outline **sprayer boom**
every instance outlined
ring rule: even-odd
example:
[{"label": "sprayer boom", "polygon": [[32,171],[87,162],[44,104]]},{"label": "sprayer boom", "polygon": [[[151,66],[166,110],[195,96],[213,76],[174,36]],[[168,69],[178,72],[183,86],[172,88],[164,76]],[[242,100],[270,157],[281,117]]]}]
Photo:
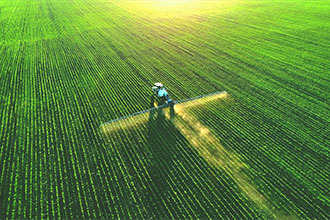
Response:
[{"label": "sprayer boom", "polygon": [[228,93],[225,91],[219,91],[217,92],[216,92],[208,94],[195,97],[186,99],[184,100],[174,101],[173,103],[169,104],[165,104],[155,107],[150,108],[139,112],[136,112],[132,114],[115,119],[112,120],[101,124],[101,127],[110,125],[111,124],[115,122],[120,121],[127,119],[143,114],[157,110],[162,110],[160,109],[168,108],[174,105],[185,103],[187,103],[187,105],[189,101],[192,105],[200,103],[198,101],[198,100],[205,99],[204,103],[208,101],[214,100],[220,96],[224,96]]}]

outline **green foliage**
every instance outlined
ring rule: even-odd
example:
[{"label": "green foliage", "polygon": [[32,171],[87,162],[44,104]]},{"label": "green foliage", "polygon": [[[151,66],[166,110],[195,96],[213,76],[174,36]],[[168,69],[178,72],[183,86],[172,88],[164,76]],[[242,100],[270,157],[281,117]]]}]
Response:
[{"label": "green foliage", "polygon": [[[269,1],[226,1],[200,3],[201,10],[191,9],[180,12],[170,9],[149,7],[146,2],[133,6],[126,1],[2,0],[0,6],[0,218],[117,218],[130,219],[153,218],[196,218],[235,219],[278,218],[329,219],[329,177],[330,115],[329,94],[330,44],[329,39],[330,1]],[[222,90],[227,90],[232,99],[190,109],[192,115],[211,131],[227,152],[232,152],[235,156],[220,156],[222,160],[246,165],[241,170],[225,168],[210,163],[169,120],[162,118],[138,129],[119,131],[106,140],[100,135],[99,125],[104,122],[148,108],[151,85],[158,80],[164,84],[174,100],[183,99]],[[268,204],[262,205],[246,191],[252,188],[241,186],[245,182],[260,194]]]}]

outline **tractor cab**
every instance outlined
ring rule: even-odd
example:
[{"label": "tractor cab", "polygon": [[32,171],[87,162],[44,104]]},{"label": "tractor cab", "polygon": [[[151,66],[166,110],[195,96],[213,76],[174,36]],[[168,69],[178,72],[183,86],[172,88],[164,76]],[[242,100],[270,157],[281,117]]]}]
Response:
[{"label": "tractor cab", "polygon": [[151,105],[151,107],[158,106],[165,104],[170,104],[173,102],[170,98],[163,84],[159,82],[156,82],[152,88]]}]

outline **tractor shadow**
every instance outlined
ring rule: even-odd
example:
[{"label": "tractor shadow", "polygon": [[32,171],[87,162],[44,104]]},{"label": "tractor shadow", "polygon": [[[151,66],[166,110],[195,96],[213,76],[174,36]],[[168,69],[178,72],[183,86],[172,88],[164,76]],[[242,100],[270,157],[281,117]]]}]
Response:
[{"label": "tractor shadow", "polygon": [[[169,219],[170,218],[182,219],[188,216],[206,219],[211,217],[228,216],[232,216],[236,212],[236,218],[244,218],[239,211],[233,209],[239,198],[235,198],[237,194],[230,185],[235,183],[229,179],[223,179],[217,177],[228,175],[223,172],[210,166],[208,162],[202,157],[190,143],[185,134],[176,127],[173,122],[181,117],[175,114],[172,107],[167,116],[161,111],[155,111],[149,114],[149,119],[146,127],[146,148],[150,153],[150,158],[151,162],[147,168],[149,176],[148,183],[143,193],[146,200],[144,203],[149,213],[153,213],[152,217]],[[227,203],[222,203],[225,196]],[[248,210],[248,206],[243,208]],[[221,208],[219,204],[223,204]]]},{"label": "tractor shadow", "polygon": [[253,214],[253,208],[249,202],[241,196],[234,180],[223,170],[210,165],[210,159],[204,156],[199,147],[205,147],[203,141],[198,140],[200,145],[193,144],[197,134],[200,133],[194,123],[187,122],[187,126],[180,127],[182,123],[182,115],[178,115],[173,110],[167,111],[157,110],[133,120],[119,124],[124,129],[115,129],[107,137],[110,144],[113,172],[116,177],[116,181],[112,187],[115,194],[119,200],[113,205],[118,205],[121,210],[129,210],[130,215],[120,214],[120,218],[130,218],[159,219],[185,219],[189,217],[207,219],[211,218],[228,217],[243,219],[247,214],[255,218],[261,217]]}]

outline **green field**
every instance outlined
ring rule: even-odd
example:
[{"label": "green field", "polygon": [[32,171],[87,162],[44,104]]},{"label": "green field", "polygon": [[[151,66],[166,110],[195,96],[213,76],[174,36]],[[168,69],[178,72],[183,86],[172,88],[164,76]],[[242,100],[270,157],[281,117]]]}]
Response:
[{"label": "green field", "polygon": [[[134,0],[0,0],[0,219],[45,218],[172,219],[330,219],[330,73],[330,0],[317,1],[307,0],[222,0],[216,1]],[[121,124],[118,130],[104,134],[99,125],[110,120],[149,108],[151,87],[157,81],[163,82],[174,101],[223,90],[227,91],[227,95],[216,100],[183,106],[174,120],[170,120],[167,114],[145,115],[131,121],[132,127]]]}]

